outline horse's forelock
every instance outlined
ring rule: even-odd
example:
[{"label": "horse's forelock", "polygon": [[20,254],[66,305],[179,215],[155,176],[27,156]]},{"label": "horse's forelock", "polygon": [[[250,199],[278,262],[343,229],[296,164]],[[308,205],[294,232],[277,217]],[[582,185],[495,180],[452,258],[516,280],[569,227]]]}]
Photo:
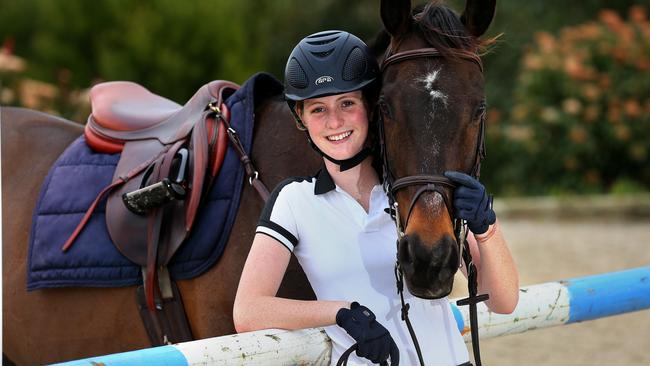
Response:
[{"label": "horse's forelock", "polygon": [[451,9],[442,5],[442,1],[434,0],[425,5],[417,7],[414,11],[414,24],[420,31],[427,42],[433,47],[437,49],[444,57],[461,58],[485,52],[487,46],[493,43],[494,39],[481,40],[469,34],[461,21],[459,16]]}]

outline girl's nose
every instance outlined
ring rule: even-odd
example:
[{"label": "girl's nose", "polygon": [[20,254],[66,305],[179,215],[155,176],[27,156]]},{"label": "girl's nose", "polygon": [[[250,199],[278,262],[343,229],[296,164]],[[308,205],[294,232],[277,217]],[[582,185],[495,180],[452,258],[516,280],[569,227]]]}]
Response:
[{"label": "girl's nose", "polygon": [[334,111],[330,116],[327,121],[327,127],[331,129],[335,129],[339,128],[343,125],[344,121],[343,113],[339,111]]}]

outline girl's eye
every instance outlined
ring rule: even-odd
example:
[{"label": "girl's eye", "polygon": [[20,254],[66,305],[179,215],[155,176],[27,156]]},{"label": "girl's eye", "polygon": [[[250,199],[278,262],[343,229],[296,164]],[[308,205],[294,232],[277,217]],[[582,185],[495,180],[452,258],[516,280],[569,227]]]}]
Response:
[{"label": "girl's eye", "polygon": [[355,104],[354,101],[350,100],[346,100],[342,102],[342,106],[345,107],[349,107]]},{"label": "girl's eye", "polygon": [[316,107],[312,109],[311,109],[310,113],[314,114],[318,113],[322,113],[324,110],[324,108],[322,107]]}]

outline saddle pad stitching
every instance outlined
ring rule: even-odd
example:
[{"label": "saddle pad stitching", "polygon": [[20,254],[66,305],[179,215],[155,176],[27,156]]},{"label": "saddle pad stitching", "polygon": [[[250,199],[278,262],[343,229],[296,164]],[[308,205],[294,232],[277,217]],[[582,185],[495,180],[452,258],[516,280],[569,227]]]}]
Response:
[{"label": "saddle pad stitching", "polygon": [[57,170],[62,167],[69,167],[88,166],[116,166],[116,164],[110,163],[101,163],[97,164],[85,163],[81,163],[77,164],[70,162],[72,163],[67,163],[61,164],[57,166]]},{"label": "saddle pad stitching", "polygon": [[[44,216],[65,215],[85,214],[87,210],[81,210],[83,211],[79,211],[59,212],[39,212],[38,215],[40,216]],[[105,215],[105,211],[101,210],[95,210],[92,215],[98,214]]]},{"label": "saddle pad stitching", "polygon": [[[87,266],[80,266],[74,267],[74,269],[83,268],[128,268],[138,267],[138,266],[134,264],[130,265],[109,265],[93,264],[92,267],[91,266],[85,267]],[[47,270],[53,269],[54,270],[74,270],[70,267],[47,267]],[[38,269],[35,271],[39,271]]]},{"label": "saddle pad stitching", "polygon": [[[35,284],[29,284],[27,288],[28,291],[32,291],[47,288],[66,288],[70,287],[93,288],[99,288],[96,284],[79,283],[78,281],[74,280],[40,280]],[[96,283],[100,283],[102,284],[101,288],[113,288],[130,286],[142,284],[142,280],[134,280],[130,279],[128,280],[96,280]]]}]

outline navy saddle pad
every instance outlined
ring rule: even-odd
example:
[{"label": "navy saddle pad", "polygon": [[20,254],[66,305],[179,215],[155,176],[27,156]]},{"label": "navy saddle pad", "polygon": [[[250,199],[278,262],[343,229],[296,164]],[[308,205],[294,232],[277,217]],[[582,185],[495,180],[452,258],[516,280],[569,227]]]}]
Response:
[{"label": "navy saddle pad", "polygon": [[[29,245],[27,286],[29,290],[44,288],[79,286],[84,287],[111,287],[135,285],[142,282],[140,267],[132,263],[119,252],[110,240],[105,221],[105,200],[101,203],[72,247],[65,253],[61,251],[62,245],[72,232],[100,190],[111,183],[114,170],[120,158],[119,154],[98,154],[91,150],[81,136],[68,147],[52,167],[45,180],[34,212]],[[170,262],[169,269],[172,279],[188,279],[202,274],[218,260],[227,242],[239,205],[245,172],[236,152],[229,146],[221,169],[200,209],[193,229],[188,239],[180,248]],[[238,133],[245,149],[249,154],[252,144],[255,96],[281,92],[282,86],[272,75],[260,73],[253,76],[236,92],[225,101],[231,112],[231,125]],[[261,88],[265,92],[259,93],[254,91]]]}]

